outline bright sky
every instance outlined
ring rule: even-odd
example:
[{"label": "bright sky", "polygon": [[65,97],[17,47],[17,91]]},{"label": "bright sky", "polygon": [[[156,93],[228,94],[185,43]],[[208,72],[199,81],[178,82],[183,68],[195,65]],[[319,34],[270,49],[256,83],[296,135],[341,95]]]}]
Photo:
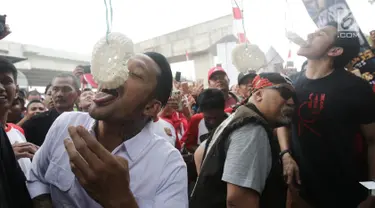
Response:
[{"label": "bright sky", "polygon": [[[0,14],[7,14],[7,21],[13,33],[6,40],[18,42],[85,54],[90,54],[93,44],[106,33],[104,0],[1,0]],[[114,14],[112,31],[118,31],[128,35],[136,42],[151,38],[228,14],[232,12],[230,0],[112,0]],[[266,51],[272,44],[283,57],[287,56],[289,45],[284,36],[286,25],[303,36],[316,29],[306,11],[301,0],[288,0],[289,9],[285,0],[243,0],[245,21],[247,35],[250,42],[257,44]],[[375,28],[374,22],[375,18],[375,5],[371,6],[367,0],[347,0],[362,30],[366,33]],[[285,16],[287,10],[289,20],[285,23]]]}]

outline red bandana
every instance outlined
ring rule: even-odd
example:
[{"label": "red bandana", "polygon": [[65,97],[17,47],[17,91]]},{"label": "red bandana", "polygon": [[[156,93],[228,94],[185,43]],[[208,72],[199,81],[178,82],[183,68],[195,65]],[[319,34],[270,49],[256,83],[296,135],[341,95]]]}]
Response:
[{"label": "red bandana", "polygon": [[253,80],[252,85],[254,90],[260,89],[266,87],[272,86],[275,85],[266,78],[261,78],[258,74]]}]

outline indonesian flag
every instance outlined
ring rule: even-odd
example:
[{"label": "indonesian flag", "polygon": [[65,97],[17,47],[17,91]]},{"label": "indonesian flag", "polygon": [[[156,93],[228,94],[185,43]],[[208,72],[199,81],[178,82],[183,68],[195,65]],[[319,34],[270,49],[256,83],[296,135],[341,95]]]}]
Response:
[{"label": "indonesian flag", "polygon": [[88,88],[97,88],[98,86],[96,82],[94,80],[92,74],[88,73],[86,73],[81,76],[81,85],[83,89]]},{"label": "indonesian flag", "polygon": [[242,1],[240,2],[237,0],[231,0],[232,5],[233,23],[233,33],[237,35],[238,41],[240,43],[244,43],[249,42],[245,34],[243,22],[242,8]]},{"label": "indonesian flag", "polygon": [[185,52],[186,60],[187,61],[189,61],[189,55],[187,51]]},{"label": "indonesian flag", "polygon": [[288,54],[288,60],[292,59],[291,58],[291,49],[289,49]]}]

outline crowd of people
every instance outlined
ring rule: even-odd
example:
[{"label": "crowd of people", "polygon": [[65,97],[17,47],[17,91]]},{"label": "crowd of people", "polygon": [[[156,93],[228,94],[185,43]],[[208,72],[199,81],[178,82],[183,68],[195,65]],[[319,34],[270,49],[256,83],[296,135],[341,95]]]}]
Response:
[{"label": "crowd of people", "polygon": [[[18,89],[16,67],[7,58],[0,58],[0,208],[11,208],[77,207],[86,208],[106,207],[147,208],[258,208],[324,208],[329,207],[352,208],[366,208],[375,207],[375,199],[359,182],[375,179],[375,95],[369,83],[345,69],[360,50],[358,37],[344,38],[337,29],[337,23],[333,22],[308,35],[307,44],[299,49],[298,54],[308,59],[300,72],[290,77],[274,72],[258,74],[252,70],[238,75],[238,84],[230,88],[228,74],[219,64],[208,71],[208,88],[201,82],[180,82],[174,79],[168,61],[161,53],[149,52],[135,55],[128,60],[129,78],[117,89],[96,89],[83,87],[82,82],[83,71],[90,74],[90,66],[79,66],[70,73],[62,73],[53,78],[43,94],[35,90],[27,92]],[[370,35],[375,49],[375,30]]]}]

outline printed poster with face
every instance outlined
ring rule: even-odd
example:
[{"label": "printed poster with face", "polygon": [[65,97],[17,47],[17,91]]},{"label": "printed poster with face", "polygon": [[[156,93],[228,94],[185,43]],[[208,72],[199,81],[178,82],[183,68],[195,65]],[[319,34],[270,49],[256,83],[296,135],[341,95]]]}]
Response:
[{"label": "printed poster with face", "polygon": [[367,40],[356,21],[353,14],[345,0],[302,0],[305,6],[307,11],[312,19],[319,28],[324,26],[328,23],[335,20],[338,24],[338,31],[351,31],[356,33],[350,33],[358,36],[360,41],[361,47],[360,54],[352,60],[352,64],[348,67],[355,74],[362,77],[375,87],[375,61],[374,50],[371,50],[370,46]]}]

